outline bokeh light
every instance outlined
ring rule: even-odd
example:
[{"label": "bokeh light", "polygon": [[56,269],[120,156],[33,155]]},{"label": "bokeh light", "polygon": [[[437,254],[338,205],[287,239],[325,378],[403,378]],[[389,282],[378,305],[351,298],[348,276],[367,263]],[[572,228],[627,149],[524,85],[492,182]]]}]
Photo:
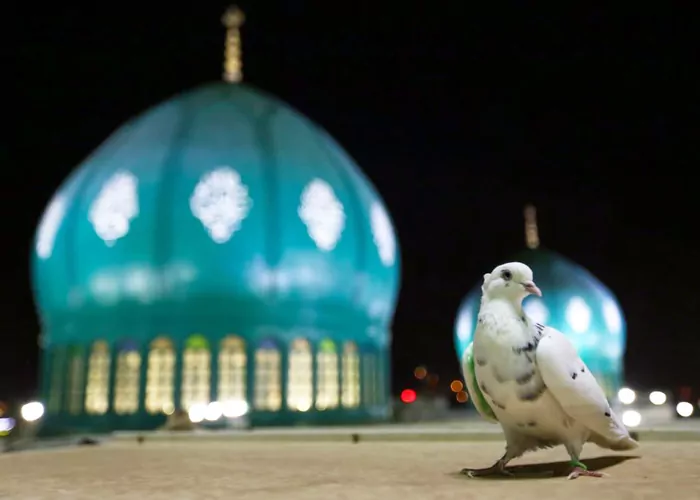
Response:
[{"label": "bokeh light", "polygon": [[408,404],[414,402],[417,398],[416,392],[414,390],[410,389],[407,389],[403,390],[400,396],[402,402]]},{"label": "bokeh light", "polygon": [[468,395],[466,391],[461,391],[456,394],[456,400],[460,403],[466,403],[468,400]]},{"label": "bokeh light", "polygon": [[450,387],[453,392],[457,393],[463,390],[464,386],[462,382],[459,380],[453,380],[451,383]]},{"label": "bokeh light", "polygon": [[423,366],[417,366],[414,371],[414,375],[417,379],[421,380],[425,378],[428,374],[427,369]]}]

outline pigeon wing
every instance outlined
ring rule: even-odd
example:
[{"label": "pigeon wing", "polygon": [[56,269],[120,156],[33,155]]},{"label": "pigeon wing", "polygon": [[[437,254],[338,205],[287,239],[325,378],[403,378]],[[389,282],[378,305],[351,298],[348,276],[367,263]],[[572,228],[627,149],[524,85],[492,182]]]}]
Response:
[{"label": "pigeon wing", "polygon": [[[579,356],[573,344],[560,332],[550,327],[546,327],[536,350],[536,362],[544,383],[563,409],[565,413],[595,433],[611,449],[633,449],[637,444],[630,436],[627,430],[612,410],[603,391],[588,368]],[[595,438],[596,442],[602,441]]]}]

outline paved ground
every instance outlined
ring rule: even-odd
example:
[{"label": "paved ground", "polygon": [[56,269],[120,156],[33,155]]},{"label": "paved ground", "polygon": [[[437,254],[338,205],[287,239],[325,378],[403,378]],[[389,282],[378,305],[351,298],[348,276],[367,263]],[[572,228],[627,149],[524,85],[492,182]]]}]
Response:
[{"label": "paved ground", "polygon": [[[113,443],[85,447],[30,451],[0,455],[0,499],[34,500],[43,499],[95,500],[128,499],[140,500],[275,499],[421,500],[436,499],[561,499],[565,500],[612,499],[618,500],[671,498],[677,500],[700,498],[700,443],[645,442],[635,455],[642,457],[622,461],[622,457],[589,444],[585,455],[591,468],[603,467],[610,476],[602,479],[585,478],[569,481],[563,478],[499,480],[469,479],[457,473],[463,466],[487,466],[501,454],[503,444],[495,442],[368,442],[356,444],[333,442],[300,443],[229,442],[201,442]],[[540,464],[564,461],[567,454],[561,449],[529,455],[514,464]],[[601,456],[614,458],[589,460]]]}]

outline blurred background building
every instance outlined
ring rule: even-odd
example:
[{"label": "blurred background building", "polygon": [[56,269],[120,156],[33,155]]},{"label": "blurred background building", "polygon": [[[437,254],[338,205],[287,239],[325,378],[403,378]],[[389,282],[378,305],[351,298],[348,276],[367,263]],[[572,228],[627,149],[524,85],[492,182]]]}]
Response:
[{"label": "blurred background building", "polygon": [[220,422],[245,415],[253,425],[382,421],[389,415],[391,325],[399,286],[399,247],[389,214],[374,187],[347,153],[324,130],[280,100],[242,83],[239,28],[244,18],[234,9],[223,18],[228,28],[224,82],[202,86],[159,104],[120,127],[69,176],[50,202],[38,226],[33,254],[33,279],[36,302],[42,323],[42,398],[46,406],[43,427],[55,430],[150,429],[163,424],[167,415],[182,409],[195,421]]},{"label": "blurred background building", "polygon": [[[542,291],[543,297],[528,296],[523,303],[524,310],[535,321],[552,327],[562,332],[573,342],[582,358],[604,389],[608,397],[612,398],[622,386],[624,375],[623,362],[626,338],[626,327],[623,313],[614,294],[588,271],[555,252],[540,247],[535,208],[530,206],[525,209],[526,238],[527,248],[508,260],[526,263],[533,271],[535,281]],[[455,326],[455,345],[460,361],[468,345],[472,341],[480,303],[482,283],[478,283],[469,293],[460,306]]]}]

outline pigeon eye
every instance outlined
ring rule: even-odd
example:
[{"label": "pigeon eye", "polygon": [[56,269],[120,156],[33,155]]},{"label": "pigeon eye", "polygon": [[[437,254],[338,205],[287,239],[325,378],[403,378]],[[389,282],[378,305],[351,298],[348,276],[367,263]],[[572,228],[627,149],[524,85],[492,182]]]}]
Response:
[{"label": "pigeon eye", "polygon": [[511,271],[507,270],[503,270],[501,274],[502,278],[506,281],[510,281],[512,279],[512,275]]}]

